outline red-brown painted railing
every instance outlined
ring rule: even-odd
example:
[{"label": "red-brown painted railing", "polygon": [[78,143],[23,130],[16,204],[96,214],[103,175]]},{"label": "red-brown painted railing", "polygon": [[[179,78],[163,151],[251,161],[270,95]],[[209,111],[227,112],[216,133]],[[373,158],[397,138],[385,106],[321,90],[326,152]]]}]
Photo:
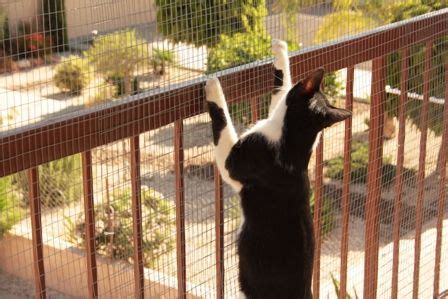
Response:
[{"label": "red-brown painted railing", "polygon": [[[347,267],[348,251],[349,229],[350,199],[351,164],[351,152],[352,122],[352,118],[348,118],[345,122],[344,149],[344,166],[343,185],[341,209],[342,209],[342,225],[341,248],[340,284],[340,288],[339,299],[347,299]],[[352,66],[347,68],[346,99],[345,108],[351,111],[353,110],[353,99],[354,77],[354,66]]]},{"label": "red-brown painted railing", "polygon": [[395,192],[396,196],[394,204],[393,227],[393,238],[394,242],[393,255],[392,284],[391,295],[392,299],[397,299],[398,287],[399,256],[401,211],[402,198],[403,180],[404,148],[405,144],[405,121],[407,93],[408,73],[409,49],[406,48],[401,51],[401,63],[400,86],[401,93],[400,97],[398,118],[399,120],[398,145],[397,154],[397,167],[395,180]]},{"label": "red-brown painted railing", "polygon": [[[132,189],[132,205],[135,252],[134,265],[135,297],[144,297],[142,245],[140,177],[140,157],[139,134],[174,122],[174,151],[176,203],[178,298],[187,298],[187,288],[185,240],[183,119],[199,114],[204,112],[203,80],[174,86],[168,91],[153,91],[124,102],[107,107],[88,110],[79,115],[0,134],[0,177],[28,169],[30,188],[30,205],[32,217],[36,297],[45,297],[45,276],[37,166],[70,155],[81,153],[86,227],[86,254],[88,293],[90,298],[98,298],[98,284],[95,248],[95,223],[92,160],[91,149],[125,138],[130,138],[130,166]],[[353,99],[354,65],[373,59],[372,89],[369,140],[369,164],[368,169],[365,237],[364,298],[377,298],[379,238],[379,205],[381,190],[382,145],[385,93],[386,55],[399,50],[402,54],[400,110],[396,183],[397,198],[394,207],[394,248],[392,286],[392,297],[396,299],[398,288],[398,273],[400,210],[402,185],[404,133],[408,48],[419,43],[426,43],[424,86],[424,103],[422,111],[422,124],[427,127],[427,105],[429,97],[429,75],[432,41],[439,36],[448,34],[448,9],[386,27],[339,42],[295,53],[290,57],[292,74],[295,81],[317,67],[325,67],[329,72],[348,67],[346,107],[352,109]],[[271,61],[266,61],[254,66],[246,66],[223,72],[220,77],[228,102],[240,101],[248,97],[250,101],[253,121],[258,119],[258,96],[268,92],[272,86],[266,82],[272,82],[272,70]],[[340,298],[345,298],[347,285],[348,233],[350,205],[350,174],[351,120],[346,120],[345,126],[343,191],[342,196],[341,283]],[[224,298],[224,251],[223,198],[222,182],[215,167],[216,297]],[[314,268],[313,287],[314,297],[319,298],[320,284],[321,213],[323,189],[323,152],[324,146],[322,137],[316,153],[315,206],[316,256]],[[422,131],[422,139],[419,174],[414,282],[414,298],[418,295],[420,242],[422,217],[424,166],[426,135],[425,126]],[[445,197],[445,182],[446,156],[442,155],[439,193],[435,268],[434,296],[438,295],[439,289],[443,210]],[[448,150],[448,111],[444,111],[443,154]],[[243,83],[245,88],[235,88]]]}]

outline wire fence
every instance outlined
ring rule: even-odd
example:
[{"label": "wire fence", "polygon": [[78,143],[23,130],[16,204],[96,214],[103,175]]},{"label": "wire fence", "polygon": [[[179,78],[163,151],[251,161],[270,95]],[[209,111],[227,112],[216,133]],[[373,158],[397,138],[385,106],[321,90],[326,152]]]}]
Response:
[{"label": "wire fence", "polygon": [[214,164],[210,118],[204,109],[203,86],[206,76],[220,77],[232,117],[240,134],[267,115],[273,78],[271,39],[276,38],[288,40],[292,75],[294,82],[321,65],[328,71],[322,87],[335,105],[353,110],[353,118],[326,130],[308,168],[314,192],[311,200],[316,232],[316,257],[312,289],[315,298],[409,298],[430,298],[448,289],[446,197],[447,100],[448,12],[444,1],[225,1],[188,1],[154,0],[74,1],[25,0],[0,2],[0,256],[0,296],[70,297],[231,298],[238,297],[238,259],[235,245],[241,218],[240,197],[221,181]]}]

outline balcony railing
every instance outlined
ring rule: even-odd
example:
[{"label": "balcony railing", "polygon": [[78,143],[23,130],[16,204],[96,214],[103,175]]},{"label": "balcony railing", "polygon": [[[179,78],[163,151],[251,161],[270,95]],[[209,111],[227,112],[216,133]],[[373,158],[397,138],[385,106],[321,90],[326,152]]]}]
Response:
[{"label": "balcony railing", "polygon": [[[130,174],[132,190],[133,240],[134,248],[133,261],[135,297],[151,296],[145,293],[145,276],[142,257],[142,232],[140,134],[173,124],[174,159],[176,222],[177,298],[193,296],[187,291],[185,226],[184,119],[204,113],[204,78],[133,96],[125,100],[99,108],[93,108],[71,115],[1,133],[0,138],[0,178],[23,171],[28,173],[33,252],[33,257],[36,297],[46,297],[45,255],[42,234],[41,211],[38,166],[74,154],[82,154],[83,197],[85,216],[86,253],[85,258],[88,287],[86,291],[91,298],[101,296],[98,285],[97,256],[95,249],[95,215],[92,167],[92,149],[121,140],[128,140],[130,147]],[[352,110],[354,98],[355,65],[372,61],[370,110],[367,188],[365,208],[364,281],[363,298],[377,298],[380,240],[380,211],[384,121],[385,117],[387,56],[399,51],[401,59],[399,122],[393,211],[390,211],[393,225],[393,256],[391,272],[391,297],[396,298],[399,291],[400,224],[403,186],[403,164],[407,154],[404,150],[409,52],[413,46],[424,44],[424,74],[422,107],[420,111],[421,135],[417,176],[417,199],[415,209],[416,216],[413,285],[414,298],[418,297],[422,275],[420,266],[425,179],[425,159],[427,152],[428,111],[430,95],[431,48],[437,38],[448,35],[448,9],[384,27],[326,45],[294,52],[290,57],[293,80],[297,80],[318,67],[324,67],[328,72],[347,69],[347,80],[345,102],[346,108]],[[269,92],[272,79],[272,59],[232,69],[218,74],[228,101],[235,102],[250,100],[252,122],[258,119],[259,96]],[[343,151],[344,173],[342,182],[340,260],[340,287],[339,298],[346,298],[348,290],[348,252],[351,182],[352,121],[348,118],[345,122]],[[316,253],[313,282],[314,297],[320,299],[322,226],[321,212],[324,188],[324,155],[325,142],[320,142],[316,152],[315,173],[314,181]],[[215,167],[214,181],[215,213],[215,266],[216,284],[214,292],[217,298],[223,298],[225,291],[223,192],[222,182]],[[441,251],[443,236],[442,228],[446,203],[446,155],[441,155],[439,162],[435,255],[433,272],[429,275],[433,281],[433,294],[436,298],[442,291],[440,287],[442,258],[446,258]],[[445,94],[442,145],[441,153],[446,153],[448,138],[448,112],[446,99],[448,99],[448,67],[445,61]]]}]

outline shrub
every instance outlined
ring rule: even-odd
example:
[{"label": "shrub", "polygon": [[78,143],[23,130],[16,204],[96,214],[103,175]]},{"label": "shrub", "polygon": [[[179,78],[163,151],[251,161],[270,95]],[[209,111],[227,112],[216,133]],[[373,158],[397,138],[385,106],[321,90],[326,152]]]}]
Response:
[{"label": "shrub", "polygon": [[138,68],[142,68],[147,66],[150,57],[148,49],[148,44],[143,39],[139,38],[134,30],[120,31],[95,38],[91,47],[84,53],[89,62],[96,68],[97,72],[101,73],[106,78],[123,78],[123,94],[130,94],[132,91],[132,77],[134,73]]},{"label": "shrub", "polygon": [[[129,189],[118,189],[113,192],[110,204],[100,204],[95,207],[95,223],[96,232],[95,239],[96,249],[102,254],[107,255],[115,259],[132,260],[134,251],[133,236],[133,216],[131,210],[131,193]],[[175,223],[174,222],[175,216],[173,204],[165,200],[162,195],[156,192],[152,189],[142,189],[141,195],[142,205],[143,253],[144,265],[149,267],[153,266],[159,256],[172,250],[174,246]],[[66,217],[66,225],[69,231],[69,236],[70,240],[81,245],[85,242],[85,227],[84,216],[80,215],[76,222]]]},{"label": "shrub", "polygon": [[68,91],[73,94],[80,94],[83,88],[88,84],[89,78],[89,71],[87,61],[77,56],[72,55],[67,58],[65,58],[56,66],[55,71],[53,78],[54,83],[60,90]]},{"label": "shrub", "polygon": [[154,73],[161,75],[164,75],[166,71],[166,66],[175,63],[175,56],[173,51],[155,48],[152,52],[151,62]]},{"label": "shrub", "polygon": [[336,72],[332,72],[325,74],[323,82],[324,89],[323,87],[323,89],[325,94],[331,97],[336,97],[340,95],[342,88],[343,90],[343,85]]},{"label": "shrub", "polygon": [[246,32],[244,33],[237,33],[232,36],[226,35],[222,35],[217,45],[209,51],[207,63],[207,72],[210,73],[256,61],[267,57],[271,55],[271,37],[265,32]]},{"label": "shrub", "polygon": [[[81,197],[81,163],[79,155],[74,155],[47,163],[39,166],[39,176],[40,196],[42,205],[46,207],[54,207],[64,205],[74,201]],[[29,199],[29,189],[27,176],[24,171],[13,176],[12,182],[15,187],[22,195],[22,202],[24,205],[28,205]]]},{"label": "shrub", "polygon": [[86,104],[87,106],[91,106],[109,101],[117,97],[118,93],[117,92],[117,86],[108,83],[104,83],[103,85],[97,86],[97,88],[96,92],[94,96],[90,98]]},{"label": "shrub", "polygon": [[[448,36],[435,39],[431,51],[430,90],[430,95],[439,98],[444,98],[444,92],[446,83],[444,79],[445,75],[446,54],[448,46]],[[422,44],[411,47],[409,52],[408,83],[408,91],[423,95],[424,58],[425,45]],[[420,1],[413,3],[406,3],[396,4],[390,11],[390,22],[396,22],[410,18],[448,6],[448,3],[441,1]],[[400,88],[401,60],[401,55],[395,52],[387,56],[387,75],[386,80],[387,84],[395,88]],[[429,116],[428,121],[429,129],[437,135],[441,135],[443,128],[442,120],[443,118],[443,109],[439,104],[429,103]],[[420,118],[422,101],[413,99],[408,99],[407,104],[407,116],[413,124],[420,128]],[[391,116],[398,116],[399,97],[395,95],[387,94],[386,111]]]},{"label": "shrub", "polygon": [[[324,236],[333,230],[335,222],[335,218],[334,220],[335,215],[330,201],[327,197],[323,197],[322,199],[321,212],[321,232],[323,236]],[[312,193],[310,199],[310,206],[312,217],[314,217],[315,206],[315,202],[314,193]]]},{"label": "shrub", "polygon": [[[368,156],[368,143],[364,142],[355,142],[352,144],[351,155],[351,183],[355,184],[356,183],[364,184],[367,182],[368,164],[369,163]],[[344,160],[343,156],[338,156],[326,162],[325,164],[327,168],[325,175],[331,179],[342,180],[344,173]],[[383,160],[381,180],[384,186],[389,186],[394,180],[396,173],[396,166],[390,163],[390,157],[384,157]],[[404,168],[403,175],[406,181],[415,181],[416,171],[412,169]]]},{"label": "shrub", "polygon": [[16,201],[15,195],[12,191],[7,189],[11,186],[11,177],[2,177],[0,180],[0,240],[8,230],[17,222],[21,219],[21,211],[20,207],[13,205]]}]

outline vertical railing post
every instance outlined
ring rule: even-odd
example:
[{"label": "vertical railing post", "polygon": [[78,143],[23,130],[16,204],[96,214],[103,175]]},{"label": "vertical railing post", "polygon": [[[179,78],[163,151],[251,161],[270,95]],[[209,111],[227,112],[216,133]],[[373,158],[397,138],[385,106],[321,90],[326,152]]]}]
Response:
[{"label": "vertical railing post", "polygon": [[139,135],[130,138],[130,155],[132,202],[133,224],[134,261],[134,268],[135,298],[144,298],[144,283],[143,260],[142,235],[142,215],[141,188],[140,165],[140,158]]},{"label": "vertical railing post", "polygon": [[421,240],[421,235],[423,223],[424,193],[425,177],[427,136],[428,122],[429,102],[431,61],[432,41],[428,41],[425,46],[423,82],[423,100],[420,117],[420,130],[421,134],[420,139],[419,165],[418,174],[417,194],[416,213],[416,224],[414,252],[413,291],[413,299],[418,299],[419,287],[420,262]]},{"label": "vertical railing post", "polygon": [[445,99],[443,115],[443,131],[441,149],[441,155],[439,155],[439,163],[438,167],[439,175],[438,206],[437,224],[436,251],[435,256],[434,279],[434,286],[433,295],[436,299],[440,291],[440,273],[441,253],[443,225],[445,204],[446,188],[446,159],[448,148],[448,62],[445,66]]},{"label": "vertical railing post", "polygon": [[185,239],[185,209],[184,186],[184,159],[183,136],[183,119],[177,119],[174,124],[174,152],[176,192],[176,230],[177,266],[178,294],[177,298],[186,298],[186,262]]},{"label": "vertical railing post", "polygon": [[364,280],[364,299],[376,298],[377,288],[378,261],[379,241],[379,207],[381,195],[382,162],[383,146],[383,134],[385,94],[385,57],[380,57],[373,60],[372,65],[372,76],[371,99],[370,115],[369,136],[369,159],[367,179],[366,219],[365,236],[365,257]]},{"label": "vertical railing post", "polygon": [[319,298],[320,290],[320,265],[321,243],[321,232],[322,227],[321,219],[322,203],[322,199],[323,173],[323,132],[322,132],[316,152],[315,180],[314,195],[314,212],[313,219],[315,239],[314,265],[313,270],[313,298]]},{"label": "vertical railing post", "polygon": [[35,167],[28,170],[29,198],[32,233],[33,253],[33,259],[35,283],[35,292],[36,298],[46,298],[46,290],[45,277],[42,234],[41,213],[41,208],[40,193],[38,172],[38,168]]},{"label": "vertical railing post", "polygon": [[[351,151],[352,121],[351,117],[345,120],[344,147],[344,172],[343,179],[342,202],[342,225],[341,248],[340,284],[339,299],[346,299],[347,281],[347,269],[349,229],[350,199],[351,166]],[[353,66],[347,68],[346,98],[345,103],[345,109],[352,111],[353,109],[353,97],[354,75],[354,66]]]},{"label": "vertical railing post", "polygon": [[95,250],[95,232],[94,197],[93,183],[92,162],[92,156],[91,151],[82,152],[82,163],[83,185],[84,203],[85,223],[86,245],[86,258],[88,289],[89,298],[97,298],[98,296],[97,268]]},{"label": "vertical railing post", "polygon": [[403,183],[403,173],[404,155],[405,139],[406,117],[406,105],[408,89],[407,88],[409,74],[408,73],[409,49],[406,48],[401,51],[400,84],[400,91],[401,91],[398,110],[399,127],[398,138],[397,163],[397,167],[395,179],[395,195],[393,221],[393,256],[392,279],[392,286],[391,295],[392,299],[397,299],[398,287],[399,261],[400,234],[402,197]]},{"label": "vertical railing post", "polygon": [[216,248],[216,290],[217,288],[216,297],[218,299],[224,298],[224,229],[223,225],[224,221],[223,214],[223,190],[222,181],[217,167],[215,163],[214,170],[214,176],[215,198],[215,226],[216,242],[215,240]]},{"label": "vertical railing post", "polygon": [[259,117],[258,108],[258,97],[253,97],[250,99],[251,115],[251,119],[252,123],[256,123],[257,122]]}]

